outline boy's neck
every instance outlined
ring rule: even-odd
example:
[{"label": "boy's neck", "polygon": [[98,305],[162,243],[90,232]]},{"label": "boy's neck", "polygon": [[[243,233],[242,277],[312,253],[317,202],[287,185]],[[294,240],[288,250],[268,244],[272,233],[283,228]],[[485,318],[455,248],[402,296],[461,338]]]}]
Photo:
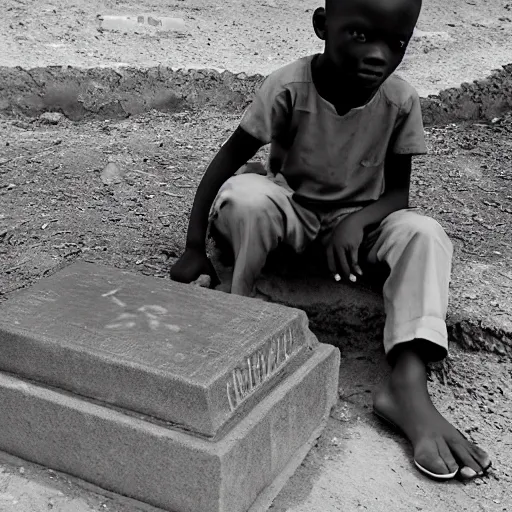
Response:
[{"label": "boy's neck", "polygon": [[339,115],[344,115],[351,110],[365,105],[370,101],[378,90],[378,88],[371,91],[356,91],[351,88],[347,81],[343,80],[343,77],[335,77],[324,54],[318,54],[313,60],[311,65],[312,69],[312,79],[319,95],[334,106]]}]

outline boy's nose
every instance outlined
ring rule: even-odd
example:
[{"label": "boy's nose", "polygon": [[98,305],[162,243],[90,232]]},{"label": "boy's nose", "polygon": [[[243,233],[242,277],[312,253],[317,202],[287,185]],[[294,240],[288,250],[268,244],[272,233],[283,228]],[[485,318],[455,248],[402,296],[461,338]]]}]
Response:
[{"label": "boy's nose", "polygon": [[369,45],[362,60],[362,64],[369,67],[374,68],[385,68],[387,65],[387,60],[384,52],[382,48],[378,45]]}]

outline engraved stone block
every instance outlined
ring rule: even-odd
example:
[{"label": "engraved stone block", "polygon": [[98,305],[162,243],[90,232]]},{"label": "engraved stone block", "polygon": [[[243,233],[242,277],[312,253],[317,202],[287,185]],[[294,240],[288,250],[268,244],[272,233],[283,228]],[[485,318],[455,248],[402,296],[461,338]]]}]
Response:
[{"label": "engraved stone block", "polygon": [[292,372],[310,356],[316,340],[307,327],[307,317],[302,311],[160,279],[149,278],[120,270],[86,263],[76,263],[26,290],[0,307],[0,369],[88,397],[144,414],[207,437],[213,437],[238,417],[244,414],[286,375]]},{"label": "engraved stone block", "polygon": [[339,349],[319,343],[308,328],[306,314],[298,310],[86,263],[76,263],[0,305],[0,450],[71,474],[105,488],[175,512],[240,512],[264,510],[293,471],[297,467],[322,429],[337,396]]}]

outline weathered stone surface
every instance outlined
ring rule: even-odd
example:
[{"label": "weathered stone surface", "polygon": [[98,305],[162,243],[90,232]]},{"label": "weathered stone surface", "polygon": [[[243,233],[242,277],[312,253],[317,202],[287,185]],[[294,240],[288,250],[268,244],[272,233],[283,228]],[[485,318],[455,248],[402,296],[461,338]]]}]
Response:
[{"label": "weathered stone surface", "polygon": [[[0,373],[0,449],[15,455],[76,476],[105,488],[174,512],[244,512],[271,487],[275,495],[281,488],[274,483],[298,453],[305,455],[301,448],[317,436],[337,398],[339,350],[327,345],[317,345],[312,356],[295,372],[287,377],[255,406],[222,440],[214,441],[199,438],[75,396]],[[267,508],[255,507],[257,512]]]},{"label": "weathered stone surface", "polygon": [[311,354],[318,342],[308,328],[306,315],[301,311],[164,280],[145,277],[106,267],[78,262],[39,283],[2,305],[0,309],[0,369],[37,381],[153,417],[207,437],[219,436],[275,387],[285,376],[294,372]]},{"label": "weathered stone surface", "polygon": [[105,30],[120,31],[120,32],[133,31],[139,32],[145,29],[151,29],[160,32],[168,32],[173,31],[184,32],[187,30],[185,22],[182,18],[167,17],[163,16],[141,14],[143,15],[104,15],[100,17],[101,28]]}]

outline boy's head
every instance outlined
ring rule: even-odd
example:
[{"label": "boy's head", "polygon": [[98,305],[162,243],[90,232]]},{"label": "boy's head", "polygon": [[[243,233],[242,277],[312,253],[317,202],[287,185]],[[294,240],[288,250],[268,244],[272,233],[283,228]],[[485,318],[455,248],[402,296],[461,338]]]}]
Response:
[{"label": "boy's head", "polygon": [[421,10],[421,0],[326,0],[326,6],[315,11],[313,18],[314,29],[318,37],[325,41],[324,58],[334,76],[331,78],[341,80],[349,85],[371,91],[379,87],[397,67],[403,58]]}]

